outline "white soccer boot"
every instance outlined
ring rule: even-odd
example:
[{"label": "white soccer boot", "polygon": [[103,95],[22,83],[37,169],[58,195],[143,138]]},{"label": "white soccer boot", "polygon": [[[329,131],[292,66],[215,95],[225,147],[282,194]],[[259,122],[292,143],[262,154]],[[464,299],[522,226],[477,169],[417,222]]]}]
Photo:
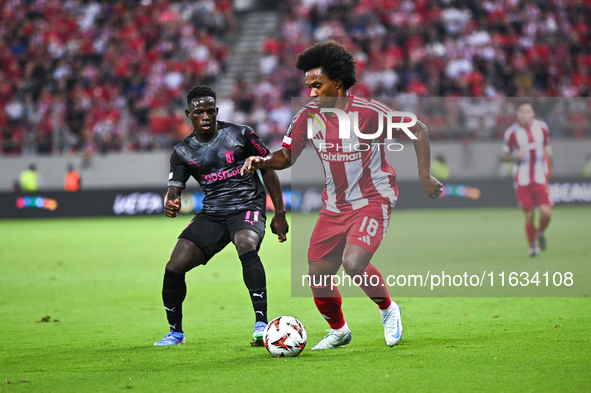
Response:
[{"label": "white soccer boot", "polygon": [[341,346],[347,345],[351,342],[352,336],[350,329],[340,335],[334,330],[331,329],[327,335],[315,346],[310,350],[314,350],[331,349]]},{"label": "white soccer boot", "polygon": [[403,330],[401,319],[401,314],[400,307],[393,301],[389,308],[382,313],[382,323],[384,327],[384,332],[385,338],[387,345],[391,347],[396,345],[402,340]]}]

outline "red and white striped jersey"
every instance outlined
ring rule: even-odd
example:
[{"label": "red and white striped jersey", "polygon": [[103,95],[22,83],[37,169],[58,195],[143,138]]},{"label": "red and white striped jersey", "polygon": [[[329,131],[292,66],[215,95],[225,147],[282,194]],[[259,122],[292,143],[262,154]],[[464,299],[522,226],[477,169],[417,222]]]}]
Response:
[{"label": "red and white striped jersey", "polygon": [[546,184],[548,171],[547,161],[545,155],[545,147],[550,143],[549,128],[545,122],[537,119],[534,119],[530,127],[526,129],[516,122],[506,129],[504,135],[503,153],[517,153],[521,148],[525,151],[521,162],[514,164],[515,183],[520,186],[526,186],[532,184]]},{"label": "red and white striped jersey", "polygon": [[[398,190],[396,184],[396,173],[392,166],[385,159],[385,131],[378,138],[368,139],[361,139],[351,130],[351,139],[339,139],[339,122],[337,116],[325,116],[316,104],[310,103],[302,108],[293,118],[290,126],[283,140],[283,145],[298,156],[310,141],[322,164],[325,174],[325,187],[323,193],[323,209],[329,212],[337,213],[356,210],[374,202],[394,206],[398,198]],[[388,112],[395,112],[390,107],[381,102],[350,95],[347,112],[351,120],[349,125],[353,128],[353,121],[357,122],[359,132],[363,134],[376,134],[381,124],[385,130],[385,118]],[[312,138],[308,138],[308,127],[311,127]]]}]

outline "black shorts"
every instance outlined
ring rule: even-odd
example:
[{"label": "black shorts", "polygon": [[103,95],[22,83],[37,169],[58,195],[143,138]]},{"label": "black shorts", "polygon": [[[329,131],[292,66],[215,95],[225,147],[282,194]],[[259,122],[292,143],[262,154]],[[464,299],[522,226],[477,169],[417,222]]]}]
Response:
[{"label": "black shorts", "polygon": [[264,211],[254,210],[243,210],[228,214],[213,214],[197,213],[193,219],[179,236],[179,238],[185,238],[196,244],[203,252],[207,262],[217,253],[224,249],[226,245],[233,241],[235,234],[241,230],[248,229],[258,233],[261,243],[264,237],[266,224],[266,215]]}]

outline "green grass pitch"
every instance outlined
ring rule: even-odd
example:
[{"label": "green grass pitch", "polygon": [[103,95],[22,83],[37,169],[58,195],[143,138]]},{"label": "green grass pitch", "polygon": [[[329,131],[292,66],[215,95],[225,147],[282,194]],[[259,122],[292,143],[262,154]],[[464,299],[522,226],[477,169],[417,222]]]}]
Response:
[{"label": "green grass pitch", "polygon": [[[242,282],[240,263],[231,245],[204,267],[199,267],[187,274],[188,295],[184,305],[186,345],[164,348],[152,346],[168,330],[160,295],[164,266],[179,234],[191,217],[185,216],[174,219],[159,217],[0,221],[0,392],[98,392],[139,391],[143,392],[238,391],[346,392],[350,391],[399,392],[568,392],[589,391],[591,384],[591,301],[585,297],[397,297],[393,289],[390,294],[402,307],[404,338],[400,345],[391,349],[385,345],[379,315],[374,305],[364,297],[344,297],[343,308],[354,337],[350,346],[328,351],[309,351],[328,327],[309,297],[290,297],[290,242],[280,245],[269,231],[260,251],[268,277],[269,316],[292,315],[303,321],[308,333],[308,346],[298,358],[274,359],[263,349],[249,346],[254,318],[247,293]],[[521,213],[516,209],[394,211],[389,236],[379,252],[387,253],[390,246],[402,260],[411,261],[436,253],[442,265],[450,266],[484,258],[503,261],[517,268],[537,263],[527,257]],[[546,260],[591,262],[588,234],[591,208],[556,208],[548,233],[549,249],[539,257]],[[466,240],[463,248],[450,241],[451,234]],[[312,226],[315,220],[313,215],[300,221]],[[424,239],[423,247],[416,247],[417,235]],[[305,257],[305,250],[293,253]]]}]

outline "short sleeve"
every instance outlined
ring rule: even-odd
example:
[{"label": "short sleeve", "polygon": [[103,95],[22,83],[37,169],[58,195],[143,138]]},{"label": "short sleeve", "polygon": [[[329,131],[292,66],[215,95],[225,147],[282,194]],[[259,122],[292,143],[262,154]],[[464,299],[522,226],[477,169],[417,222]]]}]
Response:
[{"label": "short sleeve", "polygon": [[189,172],[187,170],[187,166],[184,161],[181,157],[176,149],[174,149],[171,155],[170,160],[170,169],[168,181],[168,187],[172,186],[179,187],[184,189],[188,180],[190,176]]},{"label": "short sleeve", "polygon": [[308,141],[307,136],[307,121],[305,116],[300,113],[292,119],[292,122],[289,127],[283,139],[282,146],[285,147],[297,155],[298,155],[304,150],[306,146]]}]

